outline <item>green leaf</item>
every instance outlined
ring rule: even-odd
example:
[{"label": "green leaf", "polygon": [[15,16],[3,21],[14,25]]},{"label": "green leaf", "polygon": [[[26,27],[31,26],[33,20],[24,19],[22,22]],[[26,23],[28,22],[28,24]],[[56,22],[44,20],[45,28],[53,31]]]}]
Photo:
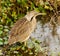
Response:
[{"label": "green leaf", "polygon": [[14,53],[18,54],[18,51],[14,51]]},{"label": "green leaf", "polygon": [[38,8],[34,8],[35,11],[39,12],[39,9]]},{"label": "green leaf", "polygon": [[2,37],[1,39],[0,37],[0,41],[3,41]]},{"label": "green leaf", "polygon": [[7,29],[8,27],[9,26],[5,26],[3,27]]},{"label": "green leaf", "polygon": [[0,42],[0,45],[3,45],[3,42]]},{"label": "green leaf", "polygon": [[3,55],[2,50],[0,50],[0,55]]},{"label": "green leaf", "polygon": [[8,29],[4,29],[5,33],[6,32],[10,31]]},{"label": "green leaf", "polygon": [[17,3],[21,3],[21,0],[17,0]]},{"label": "green leaf", "polygon": [[8,39],[7,36],[3,38],[6,42]]},{"label": "green leaf", "polygon": [[0,35],[4,33],[2,32],[4,31],[0,30]]},{"label": "green leaf", "polygon": [[31,10],[35,8],[34,3],[31,2]]},{"label": "green leaf", "polygon": [[45,12],[45,9],[43,8],[44,7],[39,5],[39,11],[44,12]]},{"label": "green leaf", "polygon": [[8,41],[5,41],[4,44],[8,44]]},{"label": "green leaf", "polygon": [[29,53],[30,55],[34,53],[32,51],[31,52],[30,50]]},{"label": "green leaf", "polygon": [[45,5],[49,5],[49,2],[45,2]]},{"label": "green leaf", "polygon": [[25,47],[23,45],[22,50],[25,50]]}]

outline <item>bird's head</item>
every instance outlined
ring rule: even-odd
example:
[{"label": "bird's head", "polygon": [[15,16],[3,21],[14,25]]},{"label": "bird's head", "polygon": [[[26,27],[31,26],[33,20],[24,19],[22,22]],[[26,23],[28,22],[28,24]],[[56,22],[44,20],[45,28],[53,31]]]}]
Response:
[{"label": "bird's head", "polygon": [[40,13],[34,10],[26,13],[28,14],[25,16],[28,21],[31,21],[32,17],[33,19],[36,18],[36,16],[41,15],[46,15],[46,13]]},{"label": "bird's head", "polygon": [[39,13],[35,11],[31,11],[26,13],[28,14],[24,17],[26,17],[29,22],[32,18],[33,17],[37,14]]}]

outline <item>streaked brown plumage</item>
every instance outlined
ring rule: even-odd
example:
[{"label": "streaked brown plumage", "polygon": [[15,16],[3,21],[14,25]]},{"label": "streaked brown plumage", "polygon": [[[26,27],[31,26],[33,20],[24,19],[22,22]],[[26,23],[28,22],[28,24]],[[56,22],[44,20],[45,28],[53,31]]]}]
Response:
[{"label": "streaked brown plumage", "polygon": [[[35,12],[32,13],[32,12],[28,13],[25,17],[22,18],[22,19],[20,19],[14,24],[14,26],[12,27],[10,34],[9,34],[9,39],[8,39],[9,45],[10,45],[19,41],[22,42],[26,41],[29,38],[30,35],[33,31],[35,29],[35,26],[36,26],[36,19],[35,18],[33,19],[32,17],[33,17],[36,13]],[[28,19],[27,19],[28,18]],[[32,18],[32,19],[31,19]]]},{"label": "streaked brown plumage", "polygon": [[38,15],[45,15],[44,13],[40,13],[38,14],[38,12],[34,11],[30,11],[32,12],[28,12],[28,14],[24,17],[23,18],[18,20],[14,25],[11,30],[11,33],[10,31],[8,42],[10,46],[11,44],[21,41],[19,42],[24,42],[29,39],[30,35],[34,30],[36,26],[36,21],[35,17]]}]

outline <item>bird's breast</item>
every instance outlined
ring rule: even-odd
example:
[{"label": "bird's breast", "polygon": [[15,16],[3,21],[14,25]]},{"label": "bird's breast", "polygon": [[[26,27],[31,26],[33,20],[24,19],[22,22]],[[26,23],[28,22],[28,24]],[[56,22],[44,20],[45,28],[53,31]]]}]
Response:
[{"label": "bird's breast", "polygon": [[17,21],[14,25],[11,30],[11,32],[8,42],[9,40],[9,44],[12,44],[19,41],[22,42],[26,41],[31,34],[34,30],[36,27],[36,19],[34,18],[30,21],[29,21],[25,18],[22,19]]}]

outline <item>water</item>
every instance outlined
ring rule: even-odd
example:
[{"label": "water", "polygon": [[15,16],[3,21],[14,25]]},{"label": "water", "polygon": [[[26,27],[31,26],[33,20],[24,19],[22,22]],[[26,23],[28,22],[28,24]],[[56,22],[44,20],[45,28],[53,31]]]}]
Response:
[{"label": "water", "polygon": [[54,29],[56,29],[56,33],[58,33],[54,35],[52,34],[53,28],[48,24],[50,23],[46,23],[46,24],[42,26],[42,25],[38,20],[36,29],[31,35],[31,36],[36,38],[40,40],[42,43],[40,44],[44,49],[45,47],[45,51],[46,49],[48,53],[48,56],[52,54],[52,53],[56,55],[53,56],[58,56],[58,54],[60,51],[60,26],[58,26]]}]

